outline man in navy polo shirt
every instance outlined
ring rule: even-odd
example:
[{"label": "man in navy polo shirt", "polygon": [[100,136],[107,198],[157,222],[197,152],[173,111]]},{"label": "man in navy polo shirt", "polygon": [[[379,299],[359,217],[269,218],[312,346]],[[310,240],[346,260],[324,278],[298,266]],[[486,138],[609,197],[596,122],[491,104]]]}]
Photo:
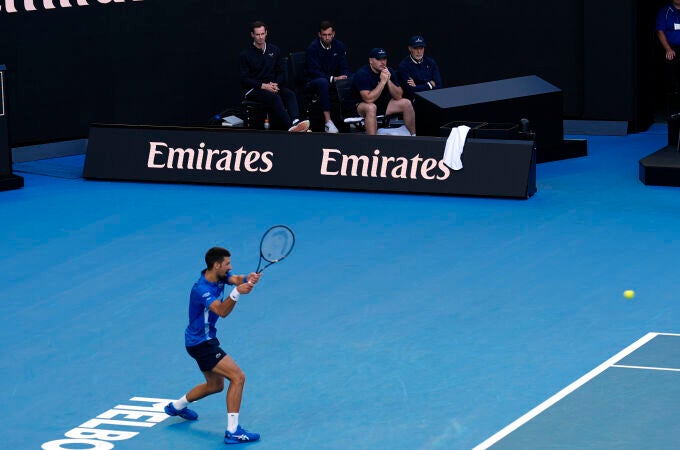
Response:
[{"label": "man in navy polo shirt", "polygon": [[404,123],[411,135],[416,135],[415,122],[415,113],[411,101],[403,97],[403,90],[400,85],[395,70],[387,66],[387,52],[382,48],[373,48],[369,54],[368,64],[357,71],[353,78],[352,86],[355,96],[349,105],[345,104],[345,111],[364,117],[365,121],[366,134],[373,135],[377,134],[377,115],[386,114],[403,114]]},{"label": "man in navy polo shirt", "polygon": [[668,81],[668,89],[675,94],[680,94],[680,62],[678,61],[680,48],[680,0],[673,0],[661,9],[657,16],[656,25],[657,35],[659,40],[665,51]]},{"label": "man in navy polo shirt", "polygon": [[441,88],[443,85],[438,65],[434,59],[424,54],[426,45],[424,37],[417,35],[410,38],[408,47],[409,55],[402,60],[398,66],[400,78],[404,91],[404,96],[412,100],[415,98],[415,93],[418,92]]},{"label": "man in navy polo shirt", "polygon": [[329,133],[338,133],[338,129],[331,119],[330,87],[337,80],[346,79],[350,72],[346,54],[346,48],[344,44],[335,38],[335,30],[332,22],[325,20],[320,23],[318,37],[308,47],[306,51],[305,66],[308,81],[305,88],[317,93],[324,114],[325,131]]}]

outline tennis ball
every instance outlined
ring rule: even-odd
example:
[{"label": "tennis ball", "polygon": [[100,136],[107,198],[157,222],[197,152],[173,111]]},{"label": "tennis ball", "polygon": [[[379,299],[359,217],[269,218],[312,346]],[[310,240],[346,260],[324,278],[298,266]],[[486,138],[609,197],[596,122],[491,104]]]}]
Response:
[{"label": "tennis ball", "polygon": [[626,290],[623,292],[623,296],[627,299],[631,299],[634,298],[635,294],[635,291],[633,290]]}]

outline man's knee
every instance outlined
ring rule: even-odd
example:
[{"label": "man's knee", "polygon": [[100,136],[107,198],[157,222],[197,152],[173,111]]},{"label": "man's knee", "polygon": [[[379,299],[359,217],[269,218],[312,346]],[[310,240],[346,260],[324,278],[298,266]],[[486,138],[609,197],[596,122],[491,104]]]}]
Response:
[{"label": "man's knee", "polygon": [[363,103],[358,107],[358,112],[361,116],[366,117],[375,117],[377,113],[377,107],[375,103]]},{"label": "man's knee", "polygon": [[317,78],[313,80],[312,79],[311,85],[317,90],[329,90],[330,86],[330,82],[328,79],[324,78]]},{"label": "man's knee", "polygon": [[400,112],[411,112],[413,111],[413,107],[412,103],[409,99],[403,98],[400,99],[395,101],[395,105],[397,110]]},{"label": "man's knee", "polygon": [[230,382],[232,383],[244,385],[246,377],[244,372],[240,370],[235,372],[229,377]]}]

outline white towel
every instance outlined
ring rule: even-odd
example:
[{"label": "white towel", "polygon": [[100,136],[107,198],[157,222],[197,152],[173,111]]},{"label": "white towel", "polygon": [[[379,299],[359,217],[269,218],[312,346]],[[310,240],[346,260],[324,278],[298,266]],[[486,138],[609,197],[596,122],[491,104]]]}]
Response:
[{"label": "white towel", "polygon": [[443,159],[444,163],[453,170],[459,170],[463,168],[461,157],[462,155],[466,137],[470,129],[470,127],[464,125],[452,128],[452,129],[446,143]]}]

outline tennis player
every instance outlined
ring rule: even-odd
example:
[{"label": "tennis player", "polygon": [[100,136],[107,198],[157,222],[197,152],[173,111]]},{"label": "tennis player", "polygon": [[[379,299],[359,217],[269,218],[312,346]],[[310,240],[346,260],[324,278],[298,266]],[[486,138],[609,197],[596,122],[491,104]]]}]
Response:
[{"label": "tennis player", "polygon": [[[230,251],[220,247],[213,247],[208,250],[205,256],[206,267],[191,290],[189,305],[189,323],[185,331],[185,343],[187,352],[195,359],[207,382],[195,386],[181,398],[169,403],[165,408],[166,415],[179,416],[187,420],[195,420],[199,417],[196,412],[188,408],[188,404],[215,393],[223,391],[225,378],[229,380],[226,398],[228,418],[224,441],[225,445],[258,441],[260,434],[248,432],[239,425],[239,413],[245,379],[245,374],[230,356],[220,348],[220,343],[216,335],[216,324],[218,317],[224,318],[230,314],[236,305],[240,295],[250,293],[262,274],[235,275],[231,273]],[[228,296],[224,297],[225,284],[235,285]]]}]

